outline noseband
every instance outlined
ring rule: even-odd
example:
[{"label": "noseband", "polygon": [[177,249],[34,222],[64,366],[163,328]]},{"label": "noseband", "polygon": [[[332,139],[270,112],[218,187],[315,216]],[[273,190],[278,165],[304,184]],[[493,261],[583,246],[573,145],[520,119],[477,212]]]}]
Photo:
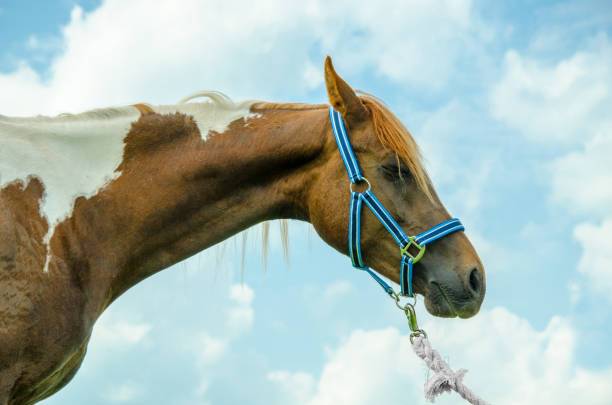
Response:
[{"label": "noseband", "polygon": [[[401,257],[400,276],[401,295],[413,297],[412,282],[413,265],[419,261],[425,253],[426,245],[455,231],[465,230],[459,219],[454,218],[443,222],[422,233],[415,236],[408,236],[397,223],[372,192],[370,183],[362,174],[348,137],[346,129],[341,114],[330,106],[330,118],[334,134],[340,154],[348,172],[350,183],[351,195],[349,229],[349,251],[352,263],[355,268],[368,272],[388,294],[395,295],[394,290],[380,277],[363,263],[360,244],[360,228],[361,210],[363,201],[399,244]],[[353,190],[353,184],[364,182],[367,186],[367,190],[363,192],[357,192]],[[414,254],[410,252],[411,248],[419,253]]]}]

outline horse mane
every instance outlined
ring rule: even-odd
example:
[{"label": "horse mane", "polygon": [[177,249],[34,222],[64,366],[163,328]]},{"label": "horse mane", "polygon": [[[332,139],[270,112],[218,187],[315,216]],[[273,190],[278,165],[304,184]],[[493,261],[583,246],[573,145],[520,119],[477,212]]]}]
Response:
[{"label": "horse mane", "polygon": [[213,105],[219,108],[228,109],[240,109],[258,102],[258,100],[245,100],[238,102],[233,101],[230,97],[223,93],[219,91],[201,91],[189,95],[178,102],[177,105],[186,105],[190,100],[203,97],[208,98]]},{"label": "horse mane", "polygon": [[[15,123],[26,124],[30,122],[35,123],[70,122],[96,120],[106,120],[118,117],[134,115],[134,106],[142,106],[146,109],[152,109],[156,106],[146,103],[140,103],[133,105],[117,107],[98,108],[74,114],[72,113],[61,113],[55,116],[51,116],[41,115],[25,117],[17,117],[7,116],[0,114],[0,123]],[[239,109],[257,102],[256,100],[246,100],[239,102],[235,102],[229,97],[221,92],[215,91],[201,91],[190,95],[180,100],[176,105],[180,105],[184,108],[195,111],[203,105],[205,108],[211,105],[218,108],[227,109]],[[191,99],[205,97],[211,100],[209,103],[187,103]],[[170,105],[159,107],[172,107]]]},{"label": "horse mane", "polygon": [[402,163],[410,170],[417,185],[427,196],[430,199],[432,199],[428,177],[422,163],[422,156],[419,148],[412,136],[402,123],[385,105],[381,100],[371,94],[359,91],[359,97],[370,113],[372,122],[378,139],[383,146],[395,152],[398,165],[398,169]]},{"label": "horse mane", "polygon": [[74,114],[72,113],[61,113],[55,116],[49,116],[43,115],[20,117],[5,116],[0,114],[0,123],[14,124],[43,123],[73,122],[84,121],[89,121],[104,120],[132,115],[134,114],[134,110],[129,106],[124,106],[122,107],[116,107],[100,108]]},{"label": "horse mane", "polygon": [[257,102],[252,105],[253,109],[270,110],[295,110],[299,111],[306,110],[310,110],[327,109],[329,106],[326,104],[320,104],[298,103],[287,103],[265,102]]},{"label": "horse mane", "polygon": [[[422,156],[419,148],[410,133],[401,122],[386,106],[382,100],[364,91],[358,90],[358,96],[370,113],[375,132],[379,141],[383,147],[387,148],[395,152],[398,163],[398,169],[403,163],[412,174],[418,188],[424,192],[429,199],[433,198],[431,194],[428,177],[422,163]],[[302,110],[325,109],[329,106],[325,104],[285,103],[258,102],[252,105],[254,109],[295,110]]]}]

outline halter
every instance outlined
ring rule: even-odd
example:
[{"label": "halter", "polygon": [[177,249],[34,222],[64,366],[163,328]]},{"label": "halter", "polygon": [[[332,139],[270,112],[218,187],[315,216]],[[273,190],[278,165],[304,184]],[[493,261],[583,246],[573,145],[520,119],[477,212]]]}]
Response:
[{"label": "halter", "polygon": [[[351,185],[351,194],[349,228],[349,251],[353,267],[368,272],[389,295],[396,296],[394,290],[380,277],[363,263],[360,244],[360,228],[361,210],[363,201],[399,244],[401,255],[400,276],[401,295],[413,297],[412,282],[413,265],[419,261],[425,253],[426,245],[455,231],[465,230],[459,219],[454,218],[443,222],[426,231],[415,236],[407,236],[390,214],[372,192],[370,183],[362,174],[348,137],[342,116],[330,106],[330,118],[335,138],[343,161],[346,167]],[[353,190],[353,185],[359,182],[366,182],[367,190],[363,192],[357,192]],[[419,251],[415,255],[409,250]]]}]

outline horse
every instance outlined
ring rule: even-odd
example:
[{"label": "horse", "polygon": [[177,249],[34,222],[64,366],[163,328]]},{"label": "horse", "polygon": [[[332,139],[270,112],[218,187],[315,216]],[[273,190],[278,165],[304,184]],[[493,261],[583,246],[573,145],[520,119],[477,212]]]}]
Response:
[{"label": "horse", "polygon": [[[326,244],[347,255],[349,183],[334,137],[326,104],[275,103],[255,101],[234,102],[219,92],[204,92],[207,101],[194,102],[192,96],[175,105],[138,104],[49,117],[20,118],[0,116],[0,405],[32,405],[56,392],[70,381],[81,365],[96,318],[121,294],[144,279],[231,236],[261,222],[276,219],[309,221]],[[350,141],[372,189],[405,232],[413,235],[450,218],[424,168],[418,146],[404,126],[379,99],[366,93],[358,93],[337,74],[329,57],[324,62],[325,82],[330,105],[340,113],[350,134]],[[478,312],[486,290],[484,268],[465,232],[455,232],[428,248],[428,253],[414,268],[414,292],[423,295],[426,309],[435,316],[468,318]],[[399,282],[397,246],[375,217],[366,213],[361,217],[361,249],[365,264],[392,281]]]}]

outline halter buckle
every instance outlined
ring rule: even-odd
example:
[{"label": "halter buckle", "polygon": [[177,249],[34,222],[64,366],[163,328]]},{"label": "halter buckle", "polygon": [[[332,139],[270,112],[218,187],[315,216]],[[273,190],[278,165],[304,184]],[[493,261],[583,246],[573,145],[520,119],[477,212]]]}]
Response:
[{"label": "halter buckle", "polygon": [[[410,236],[408,243],[404,247],[400,247],[400,251],[402,255],[405,255],[411,258],[413,264],[418,262],[422,258],[424,254],[426,249],[426,245],[419,245],[415,240],[416,236]],[[408,250],[413,246],[420,251],[416,255],[412,255]]]}]

